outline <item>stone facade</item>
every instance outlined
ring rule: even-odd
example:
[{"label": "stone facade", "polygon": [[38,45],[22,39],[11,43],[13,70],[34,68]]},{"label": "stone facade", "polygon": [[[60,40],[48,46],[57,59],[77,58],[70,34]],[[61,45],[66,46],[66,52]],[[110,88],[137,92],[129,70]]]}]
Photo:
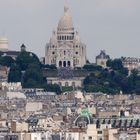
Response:
[{"label": "stone facade", "polygon": [[81,42],[80,37],[77,31],[74,30],[74,25],[73,27],[72,19],[69,12],[69,9],[66,5],[64,8],[64,14],[62,18],[60,19],[58,24],[57,31],[53,31],[52,37],[51,37],[49,42],[46,46],[45,55],[45,64],[55,65],[58,67],[56,68],[67,67],[72,67],[70,68],[79,67],[83,67],[86,63],[86,46],[85,44]]},{"label": "stone facade", "polygon": [[104,68],[106,68],[106,64],[109,59],[110,59],[109,54],[108,56],[104,50],[101,50],[100,54],[96,57],[96,64],[103,67]]},{"label": "stone facade", "polygon": [[123,66],[127,68],[128,68],[129,71],[131,71],[135,69],[139,70],[140,72],[140,58],[127,57],[123,57],[122,60]]},{"label": "stone facade", "polygon": [[84,78],[85,77],[82,78],[81,76],[80,78],[66,79],[52,78],[48,78],[48,83],[53,84],[57,84],[61,86],[62,87],[82,87],[83,82],[82,82]]}]

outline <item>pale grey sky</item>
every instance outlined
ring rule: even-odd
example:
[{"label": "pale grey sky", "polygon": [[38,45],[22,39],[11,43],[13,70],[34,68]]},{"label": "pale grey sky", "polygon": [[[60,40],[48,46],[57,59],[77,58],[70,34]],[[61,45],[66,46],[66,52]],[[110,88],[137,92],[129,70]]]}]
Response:
[{"label": "pale grey sky", "polygon": [[[131,56],[140,57],[140,0],[68,0],[69,5],[71,14],[75,28],[79,31],[82,41],[87,44],[87,56],[92,62],[95,60],[95,56],[99,53],[102,48],[112,57]],[[49,40],[53,29],[56,29],[58,21],[63,14],[64,0],[0,0],[0,35],[2,36],[4,31],[5,36],[9,39],[10,47],[11,50],[19,50],[20,45],[24,42],[27,47],[27,49],[34,52],[40,56],[44,56],[45,45]]]}]

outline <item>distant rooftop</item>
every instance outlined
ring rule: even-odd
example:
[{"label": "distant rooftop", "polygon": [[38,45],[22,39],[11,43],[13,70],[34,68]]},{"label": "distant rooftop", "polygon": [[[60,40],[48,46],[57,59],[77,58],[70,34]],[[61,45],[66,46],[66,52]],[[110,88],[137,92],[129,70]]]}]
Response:
[{"label": "distant rooftop", "polygon": [[110,59],[110,56],[106,54],[105,50],[101,50],[100,54],[97,56],[96,55],[96,59]]}]

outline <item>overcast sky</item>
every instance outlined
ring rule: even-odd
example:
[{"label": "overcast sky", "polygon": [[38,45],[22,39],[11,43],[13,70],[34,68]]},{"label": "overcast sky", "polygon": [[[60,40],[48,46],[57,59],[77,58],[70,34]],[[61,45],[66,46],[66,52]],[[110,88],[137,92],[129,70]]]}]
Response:
[{"label": "overcast sky", "polygon": [[[70,11],[72,17],[75,28],[79,31],[82,41],[87,44],[87,56],[92,63],[95,59],[95,56],[98,55],[101,49],[105,50],[112,57],[116,57],[127,56],[140,57],[140,0],[68,0]],[[49,40],[52,34],[52,30],[56,29],[58,22],[60,18],[63,14],[64,0],[0,0],[0,36],[5,35],[9,40],[10,45],[9,46],[11,50],[19,50],[20,45],[23,43],[27,46],[27,49],[34,52],[40,56],[38,57],[44,56],[45,45]]]}]

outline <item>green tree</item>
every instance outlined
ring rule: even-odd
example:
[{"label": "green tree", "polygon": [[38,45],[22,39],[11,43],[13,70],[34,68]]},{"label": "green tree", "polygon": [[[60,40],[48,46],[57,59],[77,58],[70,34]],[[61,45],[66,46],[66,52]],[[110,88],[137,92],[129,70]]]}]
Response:
[{"label": "green tree", "polygon": [[25,72],[23,80],[23,87],[28,88],[41,88],[43,83],[43,77],[42,68],[41,70],[40,65],[34,64],[35,63],[31,64],[30,64]]},{"label": "green tree", "polygon": [[116,59],[112,60],[110,58],[107,62],[107,66],[112,68],[114,70],[119,70],[123,68],[122,60],[120,59]]},{"label": "green tree", "polygon": [[8,76],[8,82],[21,82],[21,78],[22,74],[20,68],[16,65],[15,64],[11,66]]},{"label": "green tree", "polygon": [[27,69],[30,64],[34,64],[41,65],[39,60],[37,56],[34,54],[30,52],[22,51],[18,56],[16,60],[17,66],[18,64],[22,71],[25,71]]},{"label": "green tree", "polygon": [[4,66],[11,67],[15,62],[13,58],[9,56],[1,56],[0,59],[0,65]]},{"label": "green tree", "polygon": [[92,64],[87,64],[83,66],[83,69],[90,71],[95,71],[102,70],[102,67],[101,66],[97,66]]},{"label": "green tree", "polygon": [[62,91],[61,90],[60,86],[56,84],[44,84],[43,87],[46,91],[51,92],[56,92],[56,94],[61,94]]}]

